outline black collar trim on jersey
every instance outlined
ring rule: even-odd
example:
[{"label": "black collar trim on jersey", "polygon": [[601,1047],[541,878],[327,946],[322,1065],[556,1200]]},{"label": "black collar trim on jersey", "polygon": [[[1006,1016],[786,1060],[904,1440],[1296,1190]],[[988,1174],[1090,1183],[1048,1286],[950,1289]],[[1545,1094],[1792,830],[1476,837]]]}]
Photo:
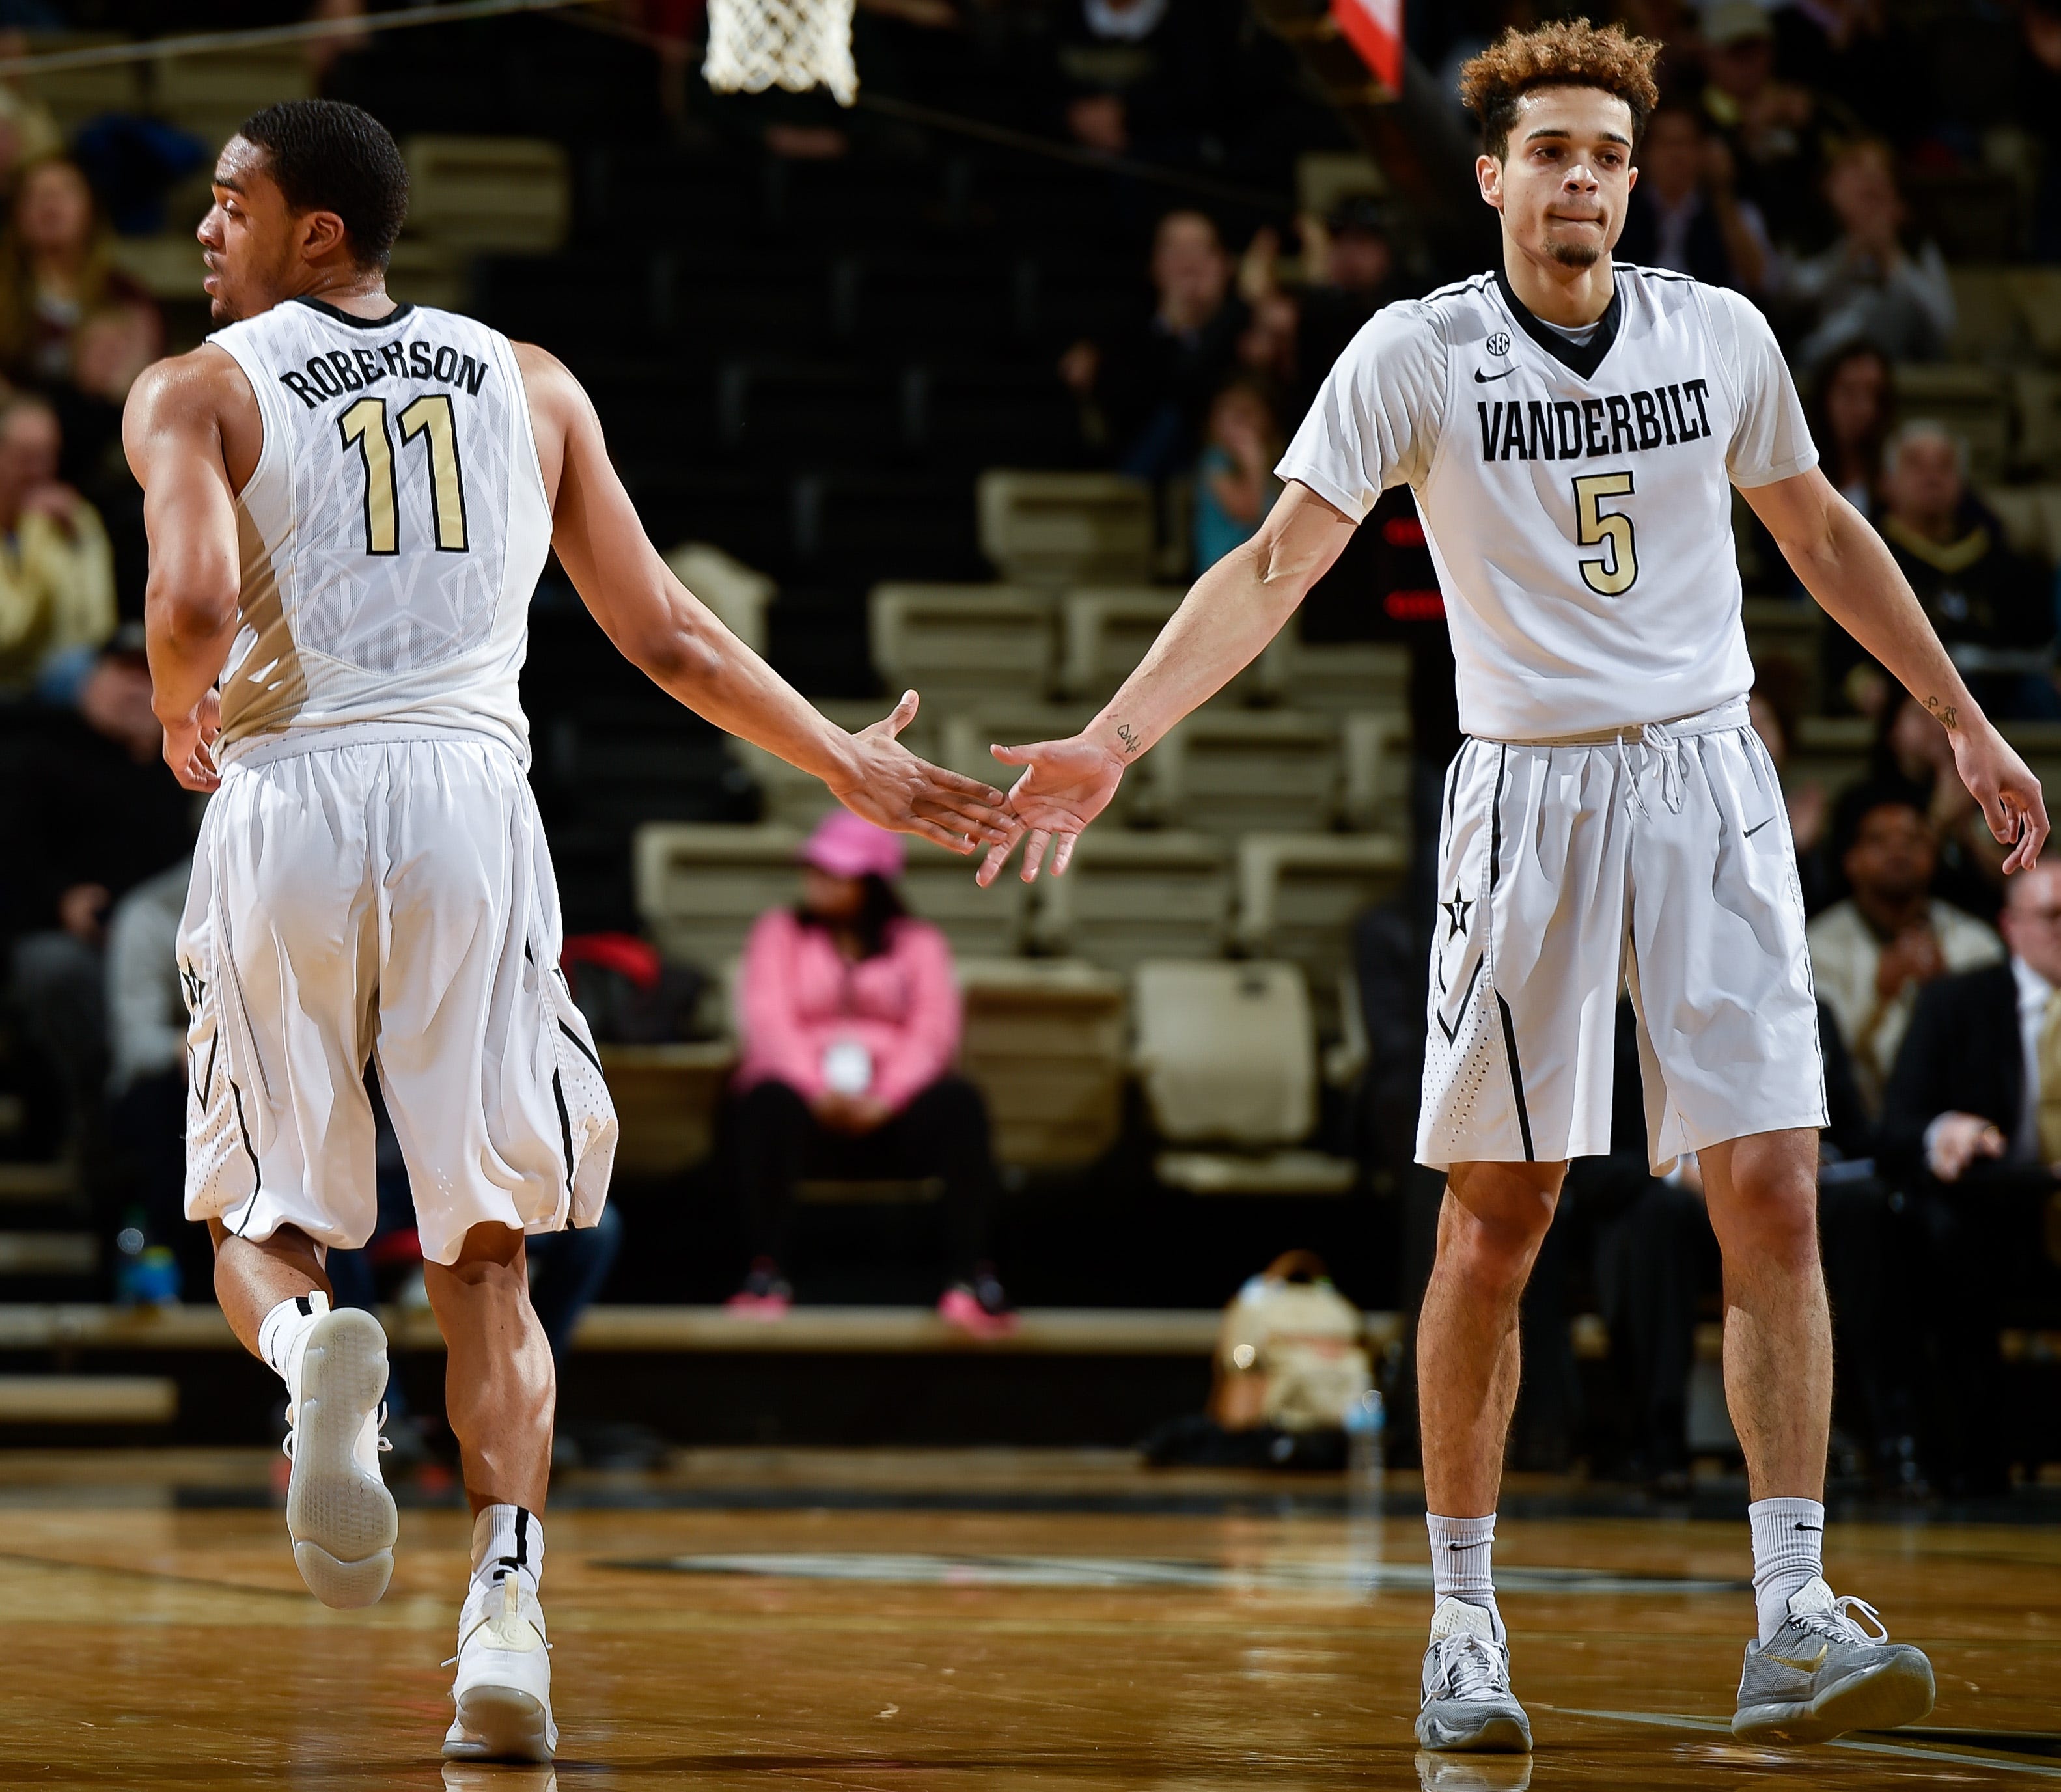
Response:
[{"label": "black collar trim on jersey", "polygon": [[1591,380],[1613,345],[1622,323],[1625,304],[1622,292],[1613,281],[1613,297],[1594,334],[1586,343],[1573,342],[1536,317],[1516,296],[1503,268],[1499,266],[1494,271],[1496,284],[1513,317],[1532,338],[1579,378]]},{"label": "black collar trim on jersey", "polygon": [[312,296],[298,295],[294,301],[314,310],[335,322],[360,330],[381,329],[402,320],[415,309],[412,302],[398,302],[394,310],[383,316],[375,318],[357,316]]}]

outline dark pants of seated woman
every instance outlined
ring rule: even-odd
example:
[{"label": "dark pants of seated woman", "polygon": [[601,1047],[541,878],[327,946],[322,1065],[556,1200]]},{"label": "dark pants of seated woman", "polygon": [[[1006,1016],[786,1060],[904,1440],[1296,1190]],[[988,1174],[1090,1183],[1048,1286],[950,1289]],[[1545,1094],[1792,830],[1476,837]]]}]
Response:
[{"label": "dark pants of seated woman", "polygon": [[862,1180],[937,1177],[944,1183],[942,1202],[952,1277],[962,1278],[987,1257],[989,1229],[998,1188],[986,1104],[978,1088],[963,1078],[949,1074],[930,1084],[873,1133],[854,1137],[831,1130],[817,1122],[800,1092],[777,1079],[758,1083],[736,1102],[733,1134],[752,1254],[786,1262],[798,1184],[806,1178]]}]

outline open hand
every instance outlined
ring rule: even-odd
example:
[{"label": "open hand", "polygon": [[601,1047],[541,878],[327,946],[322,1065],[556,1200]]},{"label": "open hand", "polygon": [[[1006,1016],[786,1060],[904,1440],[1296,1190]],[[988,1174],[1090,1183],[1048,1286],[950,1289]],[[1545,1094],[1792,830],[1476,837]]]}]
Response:
[{"label": "open hand", "polygon": [[1051,844],[1054,876],[1063,875],[1079,834],[1108,805],[1120,781],[1125,761],[1115,750],[1083,735],[1064,740],[990,750],[997,761],[1026,768],[1008,794],[1010,833],[990,849],[976,878],[982,888],[994,882],[1018,841],[1028,835],[1021,875],[1025,882],[1035,881]]},{"label": "open hand", "polygon": [[1951,711],[1939,718],[1948,729],[1959,778],[1981,808],[1994,839],[2010,849],[2001,868],[2006,874],[2035,867],[2050,827],[2040,784],[2027,764],[1985,718],[1965,730],[1955,727]]},{"label": "open hand", "polygon": [[1010,818],[1000,808],[1005,799],[998,790],[926,762],[901,745],[897,737],[916,716],[919,701],[916,691],[908,690],[890,715],[851,737],[855,750],[855,775],[849,785],[830,786],[843,806],[874,825],[890,830],[915,834],[962,854],[1011,840]]},{"label": "open hand", "polygon": [[220,787],[220,775],[214,750],[222,732],[218,692],[210,687],[191,715],[164,723],[163,756],[181,785],[189,790],[208,794]]}]

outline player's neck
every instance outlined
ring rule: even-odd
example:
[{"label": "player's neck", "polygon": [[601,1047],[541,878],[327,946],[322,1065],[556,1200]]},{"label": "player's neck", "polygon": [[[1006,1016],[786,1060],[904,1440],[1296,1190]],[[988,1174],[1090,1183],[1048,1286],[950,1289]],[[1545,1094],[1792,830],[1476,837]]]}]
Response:
[{"label": "player's neck", "polygon": [[1598,322],[1607,312],[1615,293],[1614,267],[1607,253],[1587,267],[1570,267],[1546,257],[1532,254],[1506,237],[1503,242],[1504,269],[1511,289],[1527,310],[1543,322],[1567,329],[1579,329]]},{"label": "player's neck", "polygon": [[316,266],[306,270],[306,282],[286,297],[318,300],[354,317],[378,319],[392,311],[397,305],[385,289],[385,270],[346,265],[334,267]]}]

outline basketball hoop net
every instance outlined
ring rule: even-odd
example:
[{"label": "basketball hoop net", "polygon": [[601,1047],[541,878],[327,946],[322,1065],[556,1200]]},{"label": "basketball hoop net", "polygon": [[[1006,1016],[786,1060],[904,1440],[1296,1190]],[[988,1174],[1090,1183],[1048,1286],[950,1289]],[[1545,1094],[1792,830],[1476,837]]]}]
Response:
[{"label": "basketball hoop net", "polygon": [[721,92],[760,92],[774,85],[796,93],[823,85],[842,106],[854,103],[858,83],[850,46],[854,0],[709,0],[707,49],[703,72],[710,88]]}]

